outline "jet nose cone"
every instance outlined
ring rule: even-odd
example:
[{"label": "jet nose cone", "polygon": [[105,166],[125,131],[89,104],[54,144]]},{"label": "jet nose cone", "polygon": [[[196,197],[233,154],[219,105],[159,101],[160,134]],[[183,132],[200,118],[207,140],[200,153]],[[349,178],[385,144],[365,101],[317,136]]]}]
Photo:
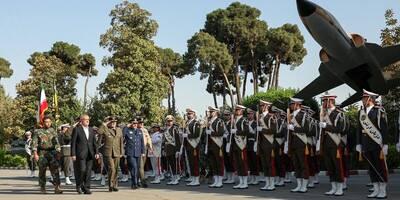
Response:
[{"label": "jet nose cone", "polygon": [[316,6],[315,4],[310,2],[306,0],[297,0],[297,8],[300,16],[302,17],[306,17],[310,15],[315,12],[316,8]]}]

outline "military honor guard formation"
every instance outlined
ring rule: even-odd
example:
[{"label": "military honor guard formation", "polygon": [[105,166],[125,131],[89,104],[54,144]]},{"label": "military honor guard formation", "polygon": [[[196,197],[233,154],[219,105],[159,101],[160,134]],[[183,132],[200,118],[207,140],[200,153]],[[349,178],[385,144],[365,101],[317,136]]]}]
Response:
[{"label": "military honor guard formation", "polygon": [[[320,168],[318,160],[323,160],[331,187],[330,191],[324,191],[325,195],[342,196],[347,188],[346,180],[349,176],[349,150],[347,140],[349,123],[343,111],[336,103],[336,95],[324,95],[321,99],[321,116],[315,116],[315,112],[310,107],[302,105],[303,99],[292,98],[286,111],[276,107],[270,102],[260,100],[256,111],[238,104],[231,110],[223,110],[209,106],[204,118],[198,118],[195,110],[187,108],[182,122],[178,123],[172,115],[166,115],[164,125],[152,123],[150,132],[144,126],[144,118],[134,117],[125,125],[119,125],[116,117],[107,117],[99,128],[89,126],[89,116],[85,114],[76,119],[76,123],[71,126],[66,124],[60,126],[58,132],[51,127],[51,120],[47,117],[43,118],[43,128],[27,133],[27,149],[32,156],[31,165],[32,173],[30,177],[34,177],[34,160],[38,163],[40,193],[46,195],[46,170],[49,169],[56,194],[62,194],[60,175],[65,179],[65,185],[75,184],[77,193],[91,194],[91,180],[101,181],[103,187],[108,181],[108,192],[119,192],[118,182],[130,182],[131,189],[147,188],[151,184],[179,185],[185,177],[186,186],[191,187],[209,183],[208,188],[220,188],[245,189],[258,186],[261,191],[272,192],[290,182],[295,178],[295,187],[289,190],[295,193],[305,193],[310,189],[317,187]],[[382,106],[375,104],[378,94],[364,90],[362,97],[362,105],[358,115],[356,150],[362,160],[368,163],[370,179],[373,186],[367,197],[382,199],[387,197],[386,190],[388,179],[386,162],[388,135],[386,113]],[[75,183],[70,180],[75,178]]]}]

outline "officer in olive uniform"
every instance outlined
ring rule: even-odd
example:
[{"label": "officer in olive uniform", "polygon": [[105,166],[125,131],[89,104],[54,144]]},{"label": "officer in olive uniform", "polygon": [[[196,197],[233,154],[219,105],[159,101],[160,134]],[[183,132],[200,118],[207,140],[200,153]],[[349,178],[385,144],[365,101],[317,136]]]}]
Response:
[{"label": "officer in olive uniform", "polygon": [[224,126],[223,144],[222,148],[223,150],[224,165],[227,178],[225,181],[222,182],[225,184],[234,184],[235,182],[235,170],[233,164],[233,156],[231,151],[229,152],[226,151],[226,146],[229,142],[229,138],[231,127],[231,117],[232,113],[228,110],[224,110],[223,114],[224,116],[224,122],[225,128]]},{"label": "officer in olive uniform", "polygon": [[186,108],[186,115],[188,120],[186,123],[186,129],[184,133],[182,134],[184,146],[187,155],[188,161],[190,168],[190,174],[192,178],[191,182],[185,185],[190,186],[198,186],[200,185],[199,178],[199,149],[200,145],[199,145],[201,129],[201,125],[198,120],[195,119],[195,115],[196,111],[192,109],[188,108],[187,110]]},{"label": "officer in olive uniform", "polygon": [[249,108],[247,108],[247,117],[249,129],[249,133],[247,137],[247,149],[246,147],[248,158],[247,156],[247,161],[250,173],[249,179],[248,182],[249,185],[258,185],[259,168],[258,167],[258,158],[257,153],[254,149],[254,144],[256,137],[257,126],[257,122],[254,117],[256,113],[256,112]]},{"label": "officer in olive uniform", "polygon": [[290,192],[296,192],[303,193],[307,192],[307,187],[309,179],[308,168],[308,156],[309,154],[307,146],[307,135],[309,131],[309,123],[307,119],[307,114],[303,111],[301,111],[301,105],[304,100],[296,98],[291,98],[290,106],[293,111],[291,115],[290,123],[288,126],[291,136],[291,140],[290,149],[294,167],[296,180],[297,180],[297,187]]},{"label": "officer in olive uniform", "polygon": [[172,175],[173,175],[171,181],[166,184],[169,185],[175,185],[179,184],[179,180],[178,165],[179,167],[178,159],[180,155],[180,148],[181,144],[180,140],[179,131],[174,125],[174,117],[171,115],[167,115],[165,119],[166,123],[166,129],[164,132],[164,148],[165,154],[167,158]]},{"label": "officer in olive uniform", "polygon": [[37,129],[34,133],[32,139],[32,151],[34,155],[34,159],[38,162],[39,170],[39,182],[40,190],[41,194],[46,194],[45,183],[46,185],[46,171],[47,167],[49,167],[55,186],[55,193],[58,194],[64,193],[63,192],[60,187],[59,168],[58,160],[60,160],[61,156],[61,150],[56,131],[51,127],[51,119],[45,116],[42,121],[43,123],[43,129]]},{"label": "officer in olive uniform", "polygon": [[247,140],[247,136],[249,133],[249,127],[248,122],[243,116],[243,112],[247,108],[241,105],[235,105],[235,116],[234,125],[231,131],[231,140],[235,166],[239,179],[239,184],[232,187],[235,189],[248,189],[247,178],[248,174],[247,157],[246,144]]},{"label": "officer in olive uniform", "polygon": [[323,153],[326,167],[329,174],[329,177],[332,187],[330,191],[325,193],[325,195],[343,196],[343,184],[344,178],[343,169],[341,165],[343,157],[343,149],[344,145],[340,138],[344,131],[344,120],[343,113],[336,108],[335,103],[336,95],[324,95],[322,98],[323,104],[323,108],[326,109],[324,118],[324,122],[320,122],[320,126],[323,130]]},{"label": "officer in olive uniform", "polygon": [[65,124],[61,125],[61,133],[59,136],[59,140],[61,148],[62,159],[61,160],[61,168],[64,173],[65,177],[65,181],[66,185],[72,185],[72,183],[69,178],[71,174],[70,166],[71,160],[71,139],[72,129],[70,129],[70,125],[68,124]]},{"label": "officer in olive uniform", "polygon": [[362,99],[363,108],[359,111],[358,116],[357,143],[356,150],[363,156],[365,160],[369,161],[369,166],[370,178],[374,188],[374,192],[366,197],[371,198],[377,198],[382,199],[387,197],[386,192],[386,187],[388,179],[388,175],[385,157],[388,152],[388,130],[385,110],[380,106],[375,106],[374,104],[379,95],[365,90],[364,91]]},{"label": "officer in olive uniform", "polygon": [[98,139],[97,144],[99,147],[103,141],[103,145],[100,151],[103,156],[104,168],[107,172],[108,178],[109,192],[118,191],[118,171],[120,159],[124,154],[124,145],[122,129],[117,126],[117,119],[113,117],[109,117],[106,123],[101,125],[98,130]]},{"label": "officer in olive uniform", "polygon": [[128,163],[130,169],[131,177],[131,188],[135,190],[135,189],[139,189],[138,183],[139,177],[139,169],[142,155],[143,157],[144,155],[144,144],[142,130],[137,127],[139,122],[138,121],[138,117],[134,117],[128,122],[132,123],[127,127],[123,129],[123,139],[125,146],[125,156],[127,157]]},{"label": "officer in olive uniform", "polygon": [[[219,109],[209,106],[208,108],[211,118],[208,122],[206,132],[206,138],[207,138],[205,151],[210,161],[210,167],[212,171],[214,183],[208,186],[211,188],[222,188],[222,181],[224,173],[223,156],[222,144],[223,142],[223,136],[225,131],[224,128],[224,124],[222,120],[218,118]],[[229,146],[229,143],[226,145]]]},{"label": "officer in olive uniform", "polygon": [[269,113],[269,109],[272,105],[272,103],[266,101],[260,100],[260,108],[262,113],[259,119],[259,124],[258,129],[260,135],[258,139],[259,141],[259,149],[261,156],[261,161],[263,168],[265,180],[265,186],[259,189],[266,191],[271,191],[275,190],[275,181],[276,171],[274,161],[275,161],[274,140],[274,136],[277,131],[277,120],[274,115]]}]

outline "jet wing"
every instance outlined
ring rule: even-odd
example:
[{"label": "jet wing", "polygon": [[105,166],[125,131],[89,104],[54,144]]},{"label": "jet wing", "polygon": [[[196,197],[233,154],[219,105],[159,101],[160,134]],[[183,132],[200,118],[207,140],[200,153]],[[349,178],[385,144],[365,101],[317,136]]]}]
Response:
[{"label": "jet wing", "polygon": [[389,65],[394,63],[400,61],[400,45],[395,45],[386,47],[382,47],[374,43],[366,43],[366,47],[368,48],[378,61],[380,65],[381,69],[383,69]]},{"label": "jet wing", "polygon": [[308,99],[313,97],[323,92],[327,91],[340,85],[344,83],[344,82],[328,70],[325,68],[328,67],[324,64],[322,62],[319,68],[320,76],[318,77],[309,84],[293,97],[297,98]]},{"label": "jet wing", "polygon": [[343,102],[341,103],[340,107],[342,107],[342,108],[355,103],[361,100],[362,96],[362,92],[358,92],[354,94]]}]

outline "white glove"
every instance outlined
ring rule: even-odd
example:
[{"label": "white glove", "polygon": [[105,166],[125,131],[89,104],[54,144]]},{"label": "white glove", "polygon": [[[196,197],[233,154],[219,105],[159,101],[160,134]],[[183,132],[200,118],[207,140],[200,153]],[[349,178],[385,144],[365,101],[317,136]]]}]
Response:
[{"label": "white glove", "polygon": [[320,128],[326,128],[326,124],[327,126],[326,122],[320,122],[319,124]]},{"label": "white glove", "polygon": [[258,147],[256,142],[255,144],[254,142],[253,151],[256,152],[257,152]]},{"label": "white glove", "polygon": [[211,130],[206,130],[206,134],[209,135],[211,135]]},{"label": "white glove", "polygon": [[237,130],[238,129],[231,129],[231,134],[236,134]]},{"label": "white glove", "polygon": [[383,146],[382,150],[384,155],[386,156],[388,152],[388,145],[386,144],[384,145]]},{"label": "white glove", "polygon": [[179,158],[180,154],[180,152],[176,152],[175,157],[175,158]]},{"label": "white glove", "polygon": [[224,133],[223,136],[223,138],[227,138],[228,137],[228,133]]},{"label": "white glove", "polygon": [[260,126],[258,128],[257,126],[257,131],[260,132],[261,132],[263,128],[264,127]]},{"label": "white glove", "polygon": [[188,134],[186,133],[182,133],[182,137],[185,138],[189,137],[188,136]]},{"label": "white glove", "polygon": [[227,143],[226,146],[226,152],[229,153],[230,151],[230,144],[232,143]]},{"label": "white glove", "polygon": [[359,143],[356,147],[356,151],[360,153],[361,153],[362,149],[362,145],[360,144]]},{"label": "white glove", "polygon": [[288,127],[288,129],[294,131],[294,127],[296,127],[292,124],[289,124]]},{"label": "white glove", "polygon": [[400,151],[400,143],[397,143],[396,145],[396,149],[399,153]]}]

